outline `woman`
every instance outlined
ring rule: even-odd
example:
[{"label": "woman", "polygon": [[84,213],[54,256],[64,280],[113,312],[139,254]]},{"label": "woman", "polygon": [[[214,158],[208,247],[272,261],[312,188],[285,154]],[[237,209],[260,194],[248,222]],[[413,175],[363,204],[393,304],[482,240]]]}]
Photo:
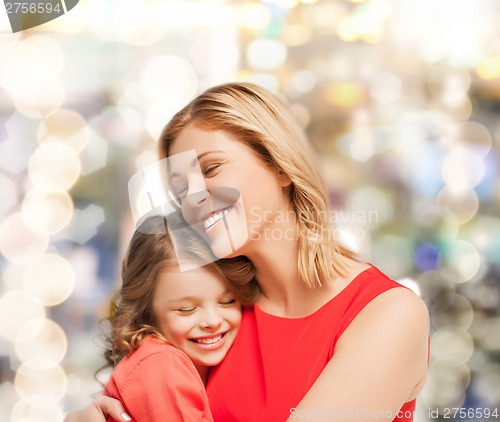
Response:
[{"label": "woman", "polygon": [[[255,280],[242,283],[234,280],[242,299],[256,303],[245,309],[238,337],[223,363],[210,375],[207,388],[214,421],[282,421],[287,419],[352,421],[357,420],[412,420],[416,397],[424,383],[427,365],[428,313],[422,301],[408,289],[403,288],[369,265],[356,260],[353,254],[339,244],[330,226],[326,190],[301,127],[287,106],[268,92],[251,84],[222,84],[203,93],[177,114],[165,128],[160,139],[161,158],[169,157],[171,184],[186,221],[206,239],[216,256],[246,256],[255,269]],[[116,419],[122,410],[118,402],[100,398],[71,421],[102,420],[85,418],[94,412],[111,413]],[[239,200],[227,205],[216,196],[225,189],[238,192]],[[180,159],[194,153],[197,162]],[[246,226],[246,237],[233,228]]]}]

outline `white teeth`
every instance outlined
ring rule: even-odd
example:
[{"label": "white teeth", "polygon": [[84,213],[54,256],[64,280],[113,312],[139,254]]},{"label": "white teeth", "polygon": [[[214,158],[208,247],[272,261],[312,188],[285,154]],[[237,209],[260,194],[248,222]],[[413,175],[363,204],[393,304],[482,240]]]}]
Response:
[{"label": "white teeth", "polygon": [[230,208],[220,211],[217,212],[213,214],[209,217],[203,221],[203,223],[205,230],[206,230],[212,226],[224,216],[222,215],[227,215],[231,210],[234,207],[230,207]]},{"label": "white teeth", "polygon": [[222,339],[222,335],[219,335],[219,336],[211,338],[199,339],[194,339],[195,342],[203,344],[212,344],[216,343]]}]

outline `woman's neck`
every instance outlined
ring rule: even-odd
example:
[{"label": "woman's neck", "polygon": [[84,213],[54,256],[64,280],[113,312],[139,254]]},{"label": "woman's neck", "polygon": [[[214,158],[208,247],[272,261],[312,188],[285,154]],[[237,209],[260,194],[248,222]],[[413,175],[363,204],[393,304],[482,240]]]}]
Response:
[{"label": "woman's neck", "polygon": [[[299,246],[297,237],[284,235],[261,239],[253,244],[251,249],[245,253],[254,265],[261,293],[257,301],[260,308],[274,315],[295,317],[309,309],[308,300],[316,289],[310,289],[300,278],[298,270],[298,258]],[[296,228],[292,227],[291,233],[295,233]]]}]

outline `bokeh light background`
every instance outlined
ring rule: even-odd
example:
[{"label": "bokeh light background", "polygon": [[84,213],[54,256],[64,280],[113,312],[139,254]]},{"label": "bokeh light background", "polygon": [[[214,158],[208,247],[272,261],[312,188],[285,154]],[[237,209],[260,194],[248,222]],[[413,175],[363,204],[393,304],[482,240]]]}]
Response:
[{"label": "bokeh light background", "polygon": [[[86,405],[101,388],[92,375],[103,362],[97,320],[106,316],[108,299],[118,283],[121,256],[133,228],[127,194],[127,181],[136,171],[157,159],[157,138],[162,127],[177,110],[204,89],[215,84],[235,80],[253,81],[285,96],[305,124],[328,182],[335,218],[345,240],[392,277],[420,292],[431,312],[432,346],[428,383],[420,397],[417,421],[429,421],[428,409],[457,407],[496,409],[500,402],[500,191],[500,2],[493,0],[274,0],[264,1],[82,0],[69,14],[35,29],[12,35],[4,8],[0,15],[0,421],[61,421],[67,411]],[[478,413],[467,419],[481,420]]]}]

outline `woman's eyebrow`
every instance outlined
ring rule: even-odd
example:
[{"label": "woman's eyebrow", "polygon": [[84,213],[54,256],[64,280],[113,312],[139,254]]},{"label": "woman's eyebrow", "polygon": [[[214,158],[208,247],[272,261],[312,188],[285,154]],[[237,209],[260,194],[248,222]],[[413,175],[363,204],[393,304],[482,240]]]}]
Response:
[{"label": "woman's eyebrow", "polygon": [[[199,162],[201,159],[210,154],[217,153],[222,153],[225,151],[219,150],[215,150],[211,151],[207,151],[200,154],[195,158],[192,160],[191,164],[191,168],[195,166],[197,162]],[[181,176],[180,175],[180,174],[176,172],[172,172],[170,176],[170,179]]]}]

